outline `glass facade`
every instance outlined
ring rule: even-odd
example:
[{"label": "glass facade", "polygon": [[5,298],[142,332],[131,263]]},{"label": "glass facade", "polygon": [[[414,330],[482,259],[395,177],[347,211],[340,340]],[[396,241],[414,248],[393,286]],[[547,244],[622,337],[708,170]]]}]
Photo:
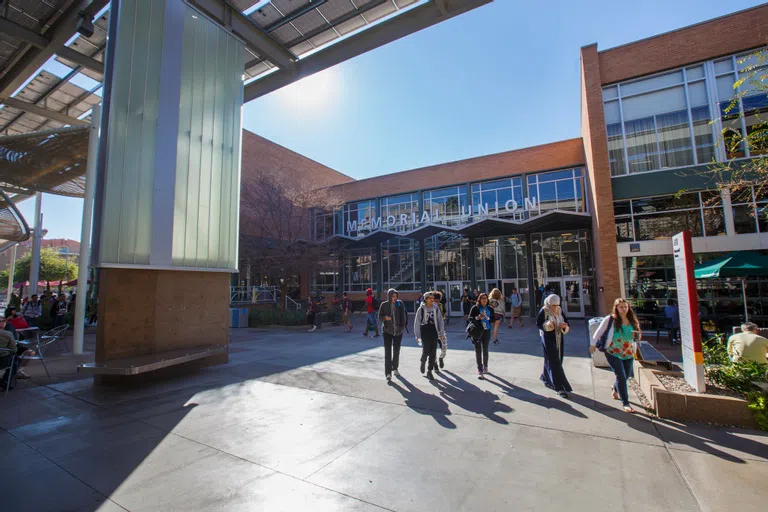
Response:
[{"label": "glass facade", "polygon": [[[663,255],[632,257],[622,258],[622,267],[627,298],[640,313],[649,315],[661,313],[670,299],[676,299],[677,291],[673,255]],[[740,280],[716,279],[696,279],[700,310],[703,319],[712,315],[721,315],[726,324],[733,325],[733,320],[727,317],[743,317],[744,307]],[[768,314],[768,278],[749,278],[747,282],[748,309],[751,317],[758,317]],[[694,253],[694,263],[697,264],[723,256],[725,253]]]},{"label": "glass facade", "polygon": [[421,266],[420,245],[418,241],[405,238],[394,238],[382,243],[382,259],[383,281],[387,289],[392,288],[408,291],[421,290]]},{"label": "glass facade", "polygon": [[[409,193],[390,197],[386,197],[380,200],[380,214],[382,218],[393,217],[400,220],[403,214],[410,219],[413,214],[419,215],[419,193]],[[400,232],[407,231],[412,228],[410,224],[404,224],[398,223],[393,226],[387,230]],[[382,224],[387,224],[383,220]]]},{"label": "glass facade", "polygon": [[617,241],[621,242],[668,239],[683,230],[690,230],[693,237],[710,236],[724,236],[726,233],[724,212],[719,192],[694,192],[677,195],[670,195],[619,201],[614,201],[614,211],[617,229]]},{"label": "glass facade", "polygon": [[313,271],[311,287],[311,291],[313,295],[320,293],[334,293],[340,288],[340,281],[338,259],[334,258],[330,258],[316,263]]},{"label": "glass facade", "polygon": [[342,225],[337,227],[343,230],[342,234],[349,236],[365,236],[371,232],[371,221],[377,216],[376,201],[364,201],[352,203],[343,206],[342,211]]},{"label": "glass facade", "polygon": [[523,301],[523,313],[527,315],[530,311],[529,300],[527,238],[523,235],[492,238],[479,238],[474,241],[475,256],[474,260],[477,285],[481,290],[489,291],[494,288],[499,288],[503,293],[505,297],[510,295],[513,288],[517,289]]},{"label": "glass facade", "polygon": [[768,233],[768,195],[765,191],[761,194],[759,189],[752,187],[747,187],[740,189],[731,190],[732,209],[734,220],[734,226],[737,234]]},{"label": "glass facade", "polygon": [[[489,210],[493,209],[501,211],[500,216],[510,216],[518,219],[523,218],[522,209],[524,198],[523,187],[524,177],[513,177],[504,179],[473,184],[471,188],[472,192],[472,205],[488,205]],[[506,213],[505,206],[509,200],[514,200],[521,207],[518,212],[511,214]]]},{"label": "glass facade", "polygon": [[[745,81],[749,71],[759,64],[752,55],[739,55],[706,62],[652,76],[604,87],[603,99],[611,172],[613,176],[707,163],[717,160],[716,142],[721,148],[721,156],[728,159],[754,156],[766,153],[766,146],[748,148],[740,142],[743,135],[765,128],[764,115],[768,110],[768,98]],[[718,123],[712,120],[719,117],[725,133],[720,142]],[[730,105],[737,91],[745,93],[745,98]],[[741,83],[738,89],[733,88],[737,82]]]},{"label": "glass facade", "polygon": [[438,223],[446,225],[458,225],[462,223],[462,212],[468,212],[470,207],[468,193],[466,185],[462,185],[426,191],[423,194],[423,205],[424,211],[429,212],[431,216],[437,213],[438,217]]},{"label": "glass facade", "polygon": [[428,284],[438,281],[468,281],[471,253],[468,239],[452,233],[444,232],[425,240],[425,258],[426,280]]},{"label": "glass facade", "polygon": [[555,210],[570,211],[582,213],[586,211],[583,171],[579,169],[556,171],[545,173],[536,174],[528,176],[528,196],[537,198],[538,209],[539,213]]},{"label": "glass facade", "polygon": [[364,291],[368,288],[375,288],[377,283],[377,277],[378,265],[377,256],[378,250],[375,248],[368,248],[364,249],[356,249],[343,252],[343,263],[344,281],[345,289],[349,291]]}]

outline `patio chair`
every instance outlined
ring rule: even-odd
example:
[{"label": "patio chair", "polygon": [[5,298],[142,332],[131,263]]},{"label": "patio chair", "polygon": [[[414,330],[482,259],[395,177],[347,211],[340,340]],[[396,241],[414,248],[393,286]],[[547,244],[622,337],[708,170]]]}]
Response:
[{"label": "patio chair", "polygon": [[0,375],[3,375],[6,371],[8,373],[5,392],[6,396],[13,378],[13,374],[15,369],[14,364],[16,356],[15,350],[4,348],[0,348]]},{"label": "patio chair", "polygon": [[34,356],[21,355],[22,360],[37,360],[41,361],[49,379],[51,379],[50,373],[47,367],[44,357],[43,349],[47,346],[53,343],[61,341],[69,326],[68,324],[64,324],[41,334],[36,340],[28,340],[30,341],[34,341],[34,343],[25,343],[29,348],[35,352]]},{"label": "patio chair", "polygon": [[659,342],[659,338],[662,333],[669,338],[671,344],[674,344],[673,335],[675,330],[673,320],[669,318],[657,318],[656,339],[656,344],[660,343]]}]

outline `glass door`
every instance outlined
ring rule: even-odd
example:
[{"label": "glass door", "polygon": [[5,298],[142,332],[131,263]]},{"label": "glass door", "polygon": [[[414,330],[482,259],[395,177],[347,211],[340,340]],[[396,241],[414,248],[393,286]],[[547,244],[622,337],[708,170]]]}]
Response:
[{"label": "glass door", "polygon": [[[563,288],[561,279],[550,279],[546,281],[544,293],[547,294],[547,289],[551,292],[557,295],[561,298],[561,303],[563,300]],[[539,307],[543,307],[544,296],[542,298],[542,303],[537,305]]]},{"label": "glass door", "polygon": [[432,290],[441,292],[446,299],[445,308],[446,308],[446,312],[448,315],[449,307],[449,300],[448,291],[449,289],[448,282],[435,282]]},{"label": "glass door", "polygon": [[461,281],[449,282],[448,308],[448,314],[451,316],[463,316],[461,297],[463,293],[463,282]]},{"label": "glass door", "polygon": [[580,278],[565,278],[563,281],[563,289],[564,295],[561,295],[561,299],[564,303],[564,310],[567,316],[583,318],[584,316],[584,307],[581,289],[582,279]]}]

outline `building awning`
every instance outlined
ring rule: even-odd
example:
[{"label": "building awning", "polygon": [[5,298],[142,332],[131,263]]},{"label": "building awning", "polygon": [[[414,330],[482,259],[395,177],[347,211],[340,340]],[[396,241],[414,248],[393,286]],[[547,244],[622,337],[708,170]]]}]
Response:
[{"label": "building awning", "polygon": [[13,201],[8,196],[5,192],[0,189],[0,252],[4,251],[15,244],[24,241],[28,239],[30,235],[29,227]]},{"label": "building awning", "polygon": [[468,238],[478,238],[552,231],[558,231],[589,228],[591,224],[591,215],[587,213],[580,213],[565,211],[554,210],[523,220],[517,220],[492,217],[486,217],[461,226],[452,226],[429,223],[405,232],[396,232],[385,230],[378,230],[362,237],[353,237],[338,235],[333,238],[345,243],[346,248],[357,248],[374,247],[381,243],[396,237],[408,238],[421,241],[443,232],[455,233]]}]

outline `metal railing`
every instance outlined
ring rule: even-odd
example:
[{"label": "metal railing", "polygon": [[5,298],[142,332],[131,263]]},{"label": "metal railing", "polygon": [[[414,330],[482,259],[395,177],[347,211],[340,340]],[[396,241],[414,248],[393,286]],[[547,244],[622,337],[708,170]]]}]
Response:
[{"label": "metal railing", "polygon": [[272,286],[235,286],[230,288],[230,304],[259,304],[276,303],[279,296],[279,288]]}]

